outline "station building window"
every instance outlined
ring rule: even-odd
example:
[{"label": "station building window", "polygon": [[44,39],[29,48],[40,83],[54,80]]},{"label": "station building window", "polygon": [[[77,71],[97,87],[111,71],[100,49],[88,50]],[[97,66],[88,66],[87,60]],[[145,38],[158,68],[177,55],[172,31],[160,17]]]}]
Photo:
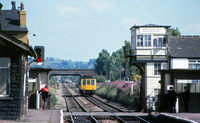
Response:
[{"label": "station building window", "polygon": [[154,63],[154,75],[160,75],[159,69],[160,71],[161,68],[161,63]]},{"label": "station building window", "polygon": [[189,69],[200,69],[200,59],[189,59]]},{"label": "station building window", "polygon": [[9,96],[10,90],[10,65],[11,61],[10,58],[0,58],[0,97],[4,97]]}]

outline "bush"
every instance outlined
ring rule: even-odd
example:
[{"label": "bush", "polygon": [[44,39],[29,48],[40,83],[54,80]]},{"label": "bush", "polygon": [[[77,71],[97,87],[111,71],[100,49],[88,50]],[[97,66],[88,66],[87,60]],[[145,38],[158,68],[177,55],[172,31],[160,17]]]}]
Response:
[{"label": "bush", "polygon": [[106,77],[105,76],[101,76],[97,75],[95,77],[97,82],[105,82],[106,81]]},{"label": "bush", "polygon": [[137,107],[139,99],[139,93],[135,92],[134,94],[135,95],[131,97],[130,94],[131,88],[130,90],[131,84],[129,83],[125,83],[122,81],[114,81],[116,82],[106,83],[107,84],[103,83],[98,85],[99,86],[96,91],[96,94],[101,97],[104,98],[108,99],[108,100],[120,103],[123,105],[129,107],[127,106]]},{"label": "bush", "polygon": [[51,103],[51,107],[54,107],[56,104],[57,100],[56,96],[52,93],[50,93],[51,97],[50,98]]}]

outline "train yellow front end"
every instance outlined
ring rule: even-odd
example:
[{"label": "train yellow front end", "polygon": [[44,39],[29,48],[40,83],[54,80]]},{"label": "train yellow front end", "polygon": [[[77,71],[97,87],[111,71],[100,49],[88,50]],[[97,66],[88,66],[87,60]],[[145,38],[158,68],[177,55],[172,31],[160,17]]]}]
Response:
[{"label": "train yellow front end", "polygon": [[96,87],[96,79],[92,77],[84,77],[80,79],[80,85],[81,85],[79,89],[80,93],[82,94],[86,94],[91,95],[95,93]]}]

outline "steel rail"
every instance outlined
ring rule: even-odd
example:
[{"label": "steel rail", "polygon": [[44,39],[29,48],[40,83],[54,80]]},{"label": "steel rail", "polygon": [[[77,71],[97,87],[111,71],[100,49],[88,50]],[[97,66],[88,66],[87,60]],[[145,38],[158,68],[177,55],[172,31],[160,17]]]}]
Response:
[{"label": "steel rail", "polygon": [[86,112],[87,112],[94,122],[99,123],[94,116],[87,111],[78,101],[74,96],[67,88],[65,85],[65,89],[69,92],[76,102],[81,108],[83,110]]},{"label": "steel rail", "polygon": [[91,103],[95,104],[99,107],[103,109],[104,111],[109,112],[112,114],[114,115],[112,116],[114,116],[120,120],[121,122],[126,123],[128,123],[126,121],[122,119],[114,113],[110,111],[109,111],[103,107],[99,105],[96,104],[93,100],[89,99],[89,96],[86,96],[86,99],[90,101]]},{"label": "steel rail", "polygon": [[[66,98],[66,94],[65,93],[63,89],[63,91],[65,100],[67,109],[70,115],[70,116],[72,123],[74,123],[74,119],[72,115],[72,112],[71,112]],[[63,84],[62,88],[64,86]]]},{"label": "steel rail", "polygon": [[109,104],[110,103],[107,103],[95,97],[91,97],[93,98],[111,107],[119,111],[130,114],[132,116],[146,123],[150,123],[150,122],[140,117],[136,116],[135,115],[130,113],[130,112],[125,111],[114,106]]},{"label": "steel rail", "polygon": [[71,112],[68,104],[66,99],[66,95],[64,95],[65,100],[67,107],[67,109],[70,115],[70,117],[72,121],[72,123],[74,123],[74,119],[72,115],[72,112]]}]

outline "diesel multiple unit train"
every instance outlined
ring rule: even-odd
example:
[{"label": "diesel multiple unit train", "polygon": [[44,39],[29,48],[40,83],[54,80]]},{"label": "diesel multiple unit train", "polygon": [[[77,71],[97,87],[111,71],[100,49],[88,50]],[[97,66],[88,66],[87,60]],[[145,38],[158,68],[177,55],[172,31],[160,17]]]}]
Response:
[{"label": "diesel multiple unit train", "polygon": [[79,91],[81,94],[93,95],[95,93],[96,87],[96,79],[94,77],[87,75],[83,76],[82,75],[79,79],[78,85]]}]

